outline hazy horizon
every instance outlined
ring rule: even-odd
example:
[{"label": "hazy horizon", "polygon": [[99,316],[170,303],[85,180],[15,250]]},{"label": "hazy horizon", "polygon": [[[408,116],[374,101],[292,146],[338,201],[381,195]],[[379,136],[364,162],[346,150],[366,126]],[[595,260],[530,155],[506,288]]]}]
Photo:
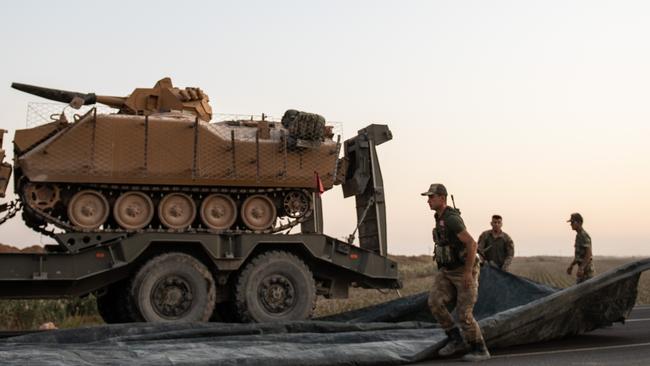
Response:
[{"label": "hazy horizon", "polygon": [[[4,51],[0,76],[0,128],[8,129],[3,146],[11,159],[11,140],[16,129],[24,128],[27,103],[46,101],[9,88],[11,81],[107,95],[126,95],[137,87],[150,87],[161,78],[169,75],[177,86],[199,86],[209,94],[214,113],[266,114],[276,116],[291,108],[317,113],[332,121],[342,121],[343,140],[354,136],[357,130],[371,123],[388,123],[395,139],[378,147],[385,184],[388,219],[389,252],[397,254],[429,254],[433,216],[421,194],[433,182],[444,183],[453,195],[473,238],[488,228],[492,213],[504,216],[504,230],[514,238],[517,255],[572,255],[575,234],[566,222],[572,212],[581,212],[593,241],[595,256],[650,256],[646,215],[650,210],[650,111],[647,105],[650,95],[650,3],[639,1],[457,1],[199,2],[189,4],[161,1],[94,3],[75,1],[51,2],[26,0],[19,3],[3,3],[0,15],[0,45]],[[350,234],[356,225],[353,199],[344,200],[339,186],[324,194],[325,233],[340,239]],[[18,217],[0,226],[0,243],[25,246],[42,242]]]}]

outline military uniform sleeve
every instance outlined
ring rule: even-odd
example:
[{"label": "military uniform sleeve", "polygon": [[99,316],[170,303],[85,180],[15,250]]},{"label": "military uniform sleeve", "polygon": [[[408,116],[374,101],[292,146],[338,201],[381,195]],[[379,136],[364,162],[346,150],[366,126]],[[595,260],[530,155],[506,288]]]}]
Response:
[{"label": "military uniform sleeve", "polygon": [[459,215],[452,215],[446,220],[445,224],[447,225],[447,229],[449,230],[456,235],[457,235],[463,231],[467,229],[466,228],[462,219]]},{"label": "military uniform sleeve", "polygon": [[508,271],[508,269],[512,262],[514,255],[514,243],[512,239],[509,235],[504,233],[505,235],[506,258],[504,259],[504,263],[502,267],[503,271]]}]

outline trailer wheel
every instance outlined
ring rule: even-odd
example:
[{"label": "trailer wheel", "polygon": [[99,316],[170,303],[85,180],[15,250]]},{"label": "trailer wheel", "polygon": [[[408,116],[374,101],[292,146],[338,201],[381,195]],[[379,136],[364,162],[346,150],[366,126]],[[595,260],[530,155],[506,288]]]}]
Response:
[{"label": "trailer wheel", "polygon": [[204,322],[209,320],[215,306],[216,292],[215,281],[206,266],[196,259],[189,255],[180,253],[166,253],[158,256],[148,261],[135,275],[131,287],[131,294],[138,309],[144,321],[151,322],[185,321],[192,322]]},{"label": "trailer wheel", "polygon": [[239,316],[244,322],[261,322],[308,319],[312,315],[316,298],[315,283],[311,272],[304,262],[294,255],[283,251],[270,251],[254,258],[244,269],[239,276],[236,291],[236,303]]},{"label": "trailer wheel", "polygon": [[133,322],[139,320],[138,314],[134,314],[133,308],[132,304],[129,304],[129,294],[126,290],[127,286],[127,281],[120,281],[108,286],[105,293],[96,298],[96,302],[98,311],[103,320],[108,324],[125,323]]}]

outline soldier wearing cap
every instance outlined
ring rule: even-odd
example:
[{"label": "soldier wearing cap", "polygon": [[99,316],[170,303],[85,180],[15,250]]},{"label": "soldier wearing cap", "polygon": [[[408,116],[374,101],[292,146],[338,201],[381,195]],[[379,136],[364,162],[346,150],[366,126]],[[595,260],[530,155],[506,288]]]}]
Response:
[{"label": "soldier wearing cap", "polygon": [[576,276],[578,284],[587,280],[593,277],[594,270],[594,266],[592,262],[592,246],[591,239],[589,235],[582,226],[584,221],[580,213],[572,213],[568,222],[570,222],[572,230],[576,231],[574,260],[567,269],[567,274],[571,275],[573,270],[573,266],[577,264],[578,268]]},{"label": "soldier wearing cap", "polygon": [[[463,360],[470,361],[477,361],[489,359],[490,355],[485,344],[480,328],[473,316],[473,308],[478,296],[478,283],[480,266],[477,256],[477,244],[468,232],[458,210],[447,205],[447,191],[443,184],[431,184],[427,192],[421,194],[428,197],[429,208],[435,211],[436,224],[433,230],[433,238],[435,245],[434,257],[439,271],[434,276],[433,285],[428,298],[428,304],[432,313],[448,336],[447,344],[438,352],[442,356],[449,356],[466,349],[465,339],[471,351],[463,356]],[[462,334],[447,308],[450,303],[455,305]]]},{"label": "soldier wearing cap", "polygon": [[490,223],[493,229],[484,231],[479,237],[478,242],[478,252],[483,256],[486,261],[504,271],[508,271],[510,265],[514,256],[514,243],[511,237],[502,230],[502,216],[494,214]]}]

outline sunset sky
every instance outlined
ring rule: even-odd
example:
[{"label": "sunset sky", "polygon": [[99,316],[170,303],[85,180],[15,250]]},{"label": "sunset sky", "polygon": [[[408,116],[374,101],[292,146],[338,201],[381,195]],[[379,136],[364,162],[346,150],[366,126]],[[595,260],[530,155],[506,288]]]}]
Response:
[{"label": "sunset sky", "polygon": [[[163,76],[171,76],[176,86],[199,86],[209,94],[215,113],[266,114],[279,117],[289,108],[318,113],[341,124],[344,140],[369,123],[386,123],[392,130],[395,139],[378,147],[384,175],[388,214],[389,252],[400,254],[430,254],[433,216],[421,194],[433,182],[444,183],[454,196],[470,233],[475,237],[488,228],[492,213],[504,216],[504,230],[514,238],[517,255],[572,255],[574,235],[566,221],[572,212],[582,212],[596,255],[650,256],[650,107],[650,2],[643,1],[277,1],[201,2],[155,1],[143,2],[25,1],[0,4],[0,128],[8,129],[3,148],[10,151],[14,130],[25,127],[26,104],[45,100],[9,88],[12,81],[64,89],[123,96],[136,87],[150,87]],[[354,200],[343,200],[340,186],[325,194],[325,232],[340,239],[355,229]],[[52,242],[25,228],[19,217],[0,227],[0,243],[22,246]]]}]

